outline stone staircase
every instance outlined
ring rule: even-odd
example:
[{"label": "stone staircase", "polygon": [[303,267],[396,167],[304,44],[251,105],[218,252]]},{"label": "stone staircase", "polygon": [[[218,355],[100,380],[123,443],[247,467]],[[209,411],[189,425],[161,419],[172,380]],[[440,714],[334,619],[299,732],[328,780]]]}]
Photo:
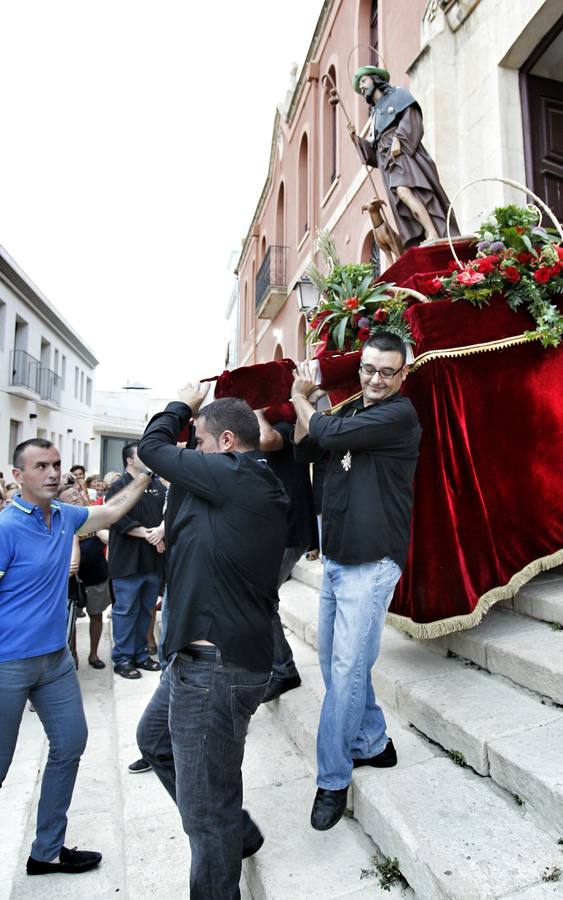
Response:
[{"label": "stone staircase", "polygon": [[[541,575],[520,591],[512,603],[493,609],[476,628],[431,641],[416,641],[387,626],[374,675],[375,694],[381,700],[399,756],[399,766],[389,770],[356,770],[349,798],[354,818],[384,856],[397,859],[402,873],[417,898],[468,900],[563,898],[563,574],[558,570]],[[281,592],[281,614],[297,653],[304,686],[267,705],[266,709],[304,755],[313,773],[315,769],[315,740],[323,688],[319,667],[306,651],[316,647],[316,617],[322,565],[301,561]],[[305,805],[308,813],[314,794],[314,786]]]}]

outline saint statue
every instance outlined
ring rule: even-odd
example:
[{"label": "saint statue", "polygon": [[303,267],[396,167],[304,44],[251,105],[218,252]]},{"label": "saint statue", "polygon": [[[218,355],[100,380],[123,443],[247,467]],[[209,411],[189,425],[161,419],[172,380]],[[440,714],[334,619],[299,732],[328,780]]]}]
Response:
[{"label": "saint statue", "polygon": [[[449,200],[439,180],[436,165],[421,142],[423,135],[423,120],[420,106],[407,89],[390,85],[388,71],[374,66],[364,66],[355,73],[353,80],[354,90],[363,96],[370,108],[370,129],[367,140],[360,138],[351,124],[349,129],[367,164],[379,168],[400,235],[405,248],[419,244],[424,240],[446,237],[446,219],[449,206]],[[460,235],[453,212],[450,218],[450,231],[452,235]]]}]

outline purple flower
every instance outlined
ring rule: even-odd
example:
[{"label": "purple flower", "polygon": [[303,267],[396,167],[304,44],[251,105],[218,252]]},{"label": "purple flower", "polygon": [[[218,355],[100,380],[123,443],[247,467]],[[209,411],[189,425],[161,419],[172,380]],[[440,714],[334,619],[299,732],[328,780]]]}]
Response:
[{"label": "purple flower", "polygon": [[489,249],[491,253],[497,253],[506,248],[504,242],[500,241],[496,241],[491,243]]},{"label": "purple flower", "polygon": [[363,317],[359,319],[357,324],[359,328],[369,328],[370,326],[370,322],[368,318],[364,317]]},{"label": "purple flower", "polygon": [[490,248],[490,242],[485,240],[481,241],[477,244],[477,249],[479,252],[483,252]]}]

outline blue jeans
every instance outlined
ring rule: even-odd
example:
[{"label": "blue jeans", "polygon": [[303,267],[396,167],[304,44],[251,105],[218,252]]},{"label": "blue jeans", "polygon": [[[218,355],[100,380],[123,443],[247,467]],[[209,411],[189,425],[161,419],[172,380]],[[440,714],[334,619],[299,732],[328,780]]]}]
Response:
[{"label": "blue jeans", "polygon": [[36,860],[49,862],[56,858],[64,844],[67,821],[67,811],[70,805],[80,759],[87,742],[87,728],[79,685],[73,659],[67,646],[60,650],[40,656],[0,663],[0,785],[4,781],[12,761],[25,704],[30,698],[49,738],[49,753],[43,776],[38,808],[36,837],[31,847],[31,856]]},{"label": "blue jeans", "polygon": [[138,725],[137,742],[143,758],[153,766],[155,772],[170,795],[176,801],[191,847],[190,900],[240,900],[239,885],[243,847],[252,847],[260,833],[248,814],[242,808],[242,781],[241,768],[248,722],[260,703],[268,681],[269,673],[258,673],[218,662],[195,661],[180,652],[166,669],[157,688]]},{"label": "blue jeans", "polygon": [[155,573],[112,579],[115,601],[112,613],[112,626],[114,646],[112,652],[112,658],[115,665],[131,662],[143,662],[148,659],[147,644],[147,632],[150,622],[153,608],[157,601],[162,575]]},{"label": "blue jeans", "polygon": [[161,628],[158,646],[158,659],[162,670],[166,669],[169,661],[164,654],[164,648],[168,632],[169,611],[168,602],[168,588],[166,587],[163,595],[161,609]]},{"label": "blue jeans", "polygon": [[385,717],[375,698],[371,678],[371,671],[379,652],[381,636],[386,616],[401,569],[392,559],[386,557],[376,562],[354,565],[341,564],[325,558],[323,580],[320,596],[318,631],[319,660],[326,691],[322,707],[317,738],[318,786],[330,790],[342,789],[350,785],[354,758],[368,758],[376,755],[385,748],[387,741]]}]

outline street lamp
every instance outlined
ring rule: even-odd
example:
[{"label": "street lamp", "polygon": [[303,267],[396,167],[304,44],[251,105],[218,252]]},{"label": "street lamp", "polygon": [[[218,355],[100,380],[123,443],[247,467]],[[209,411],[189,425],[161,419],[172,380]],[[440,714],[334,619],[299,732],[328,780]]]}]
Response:
[{"label": "street lamp", "polygon": [[312,309],[318,306],[320,296],[320,292],[307,275],[305,274],[296,283],[294,287],[299,311],[307,316]]}]

